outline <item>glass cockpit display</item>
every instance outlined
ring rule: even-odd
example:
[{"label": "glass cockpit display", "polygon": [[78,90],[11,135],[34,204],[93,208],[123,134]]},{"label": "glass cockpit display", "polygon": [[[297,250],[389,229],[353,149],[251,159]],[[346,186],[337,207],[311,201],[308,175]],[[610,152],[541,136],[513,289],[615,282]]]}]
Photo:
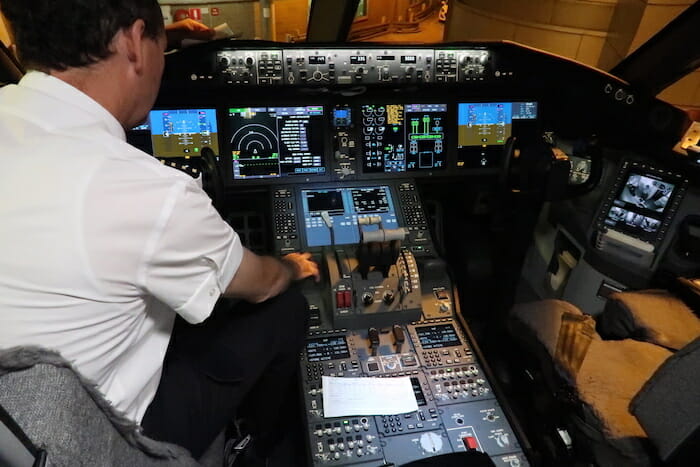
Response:
[{"label": "glass cockpit display", "polygon": [[616,229],[644,238],[652,238],[659,229],[664,219],[667,208],[676,188],[676,184],[670,182],[658,176],[648,173],[639,173],[630,171],[625,182],[621,187],[606,216],[605,224]]},{"label": "glass cockpit display", "polygon": [[447,104],[391,104],[387,105],[362,105],[360,126],[363,156],[363,173],[387,173],[442,169],[446,168],[446,153],[447,145],[445,127],[447,112]]},{"label": "glass cockpit display", "polygon": [[538,106],[536,102],[489,102],[485,103],[458,103],[458,156],[457,167],[490,167],[498,164],[503,147],[510,136],[537,119]]},{"label": "glass cockpit display", "polygon": [[454,328],[451,324],[441,324],[439,325],[435,325],[416,327],[416,332],[423,349],[434,349],[453,346],[458,346],[462,344]]},{"label": "glass cockpit display", "polygon": [[[307,247],[323,246],[335,244],[355,244],[360,242],[360,227],[358,219],[364,217],[377,216],[381,219],[382,227],[386,229],[396,229],[398,225],[392,194],[388,186],[330,188],[302,190],[301,197],[305,228]],[[370,231],[379,229],[378,224],[361,226],[364,231]]]},{"label": "glass cockpit display", "polygon": [[345,336],[329,336],[306,340],[306,346],[307,358],[309,362],[318,362],[346,358],[350,356],[348,345]]},{"label": "glass cockpit display", "polygon": [[315,175],[324,174],[326,170],[324,158],[324,106],[298,106],[296,107],[262,107],[230,108],[228,112],[229,139],[234,180],[261,178],[273,178],[294,175]]},{"label": "glass cockpit display", "polygon": [[150,112],[148,124],[143,128],[150,129],[154,157],[185,157],[200,156],[202,148],[207,147],[212,149],[215,154],[219,154],[218,129],[215,109],[176,109],[172,110],[154,110]]}]

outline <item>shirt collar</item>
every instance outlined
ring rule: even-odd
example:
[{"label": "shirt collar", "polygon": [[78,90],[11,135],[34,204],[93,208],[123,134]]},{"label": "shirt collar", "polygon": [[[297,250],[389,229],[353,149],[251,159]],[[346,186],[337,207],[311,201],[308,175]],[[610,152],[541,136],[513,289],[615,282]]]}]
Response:
[{"label": "shirt collar", "polygon": [[43,72],[37,71],[29,71],[21,80],[19,84],[20,87],[28,88],[34,91],[42,93],[62,102],[67,106],[79,109],[85,114],[95,120],[99,121],[110,134],[122,140],[126,139],[125,132],[118,120],[100,104],[89,96],[66,82]]}]

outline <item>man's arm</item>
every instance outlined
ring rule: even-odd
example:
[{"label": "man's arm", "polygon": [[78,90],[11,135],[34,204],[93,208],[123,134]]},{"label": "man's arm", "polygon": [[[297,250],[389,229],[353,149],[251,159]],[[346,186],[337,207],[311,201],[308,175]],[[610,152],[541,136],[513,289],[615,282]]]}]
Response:
[{"label": "man's arm", "polygon": [[224,296],[235,298],[240,298],[253,303],[259,303],[269,299],[279,294],[288,288],[291,282],[304,279],[313,276],[317,282],[320,279],[318,265],[310,259],[311,255],[307,253],[292,253],[279,259],[269,256],[260,256],[244,248],[244,253],[239,268],[225,291]]},{"label": "man's arm", "polygon": [[214,39],[216,33],[215,30],[210,28],[199,22],[189,18],[164,26],[167,39],[167,50],[180,48],[181,44],[184,39],[190,39],[206,41]]}]

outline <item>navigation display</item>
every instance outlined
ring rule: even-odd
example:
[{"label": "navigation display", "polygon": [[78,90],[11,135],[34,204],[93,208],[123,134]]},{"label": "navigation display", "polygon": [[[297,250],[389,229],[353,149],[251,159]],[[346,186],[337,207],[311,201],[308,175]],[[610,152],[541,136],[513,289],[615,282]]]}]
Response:
[{"label": "navigation display", "polygon": [[442,169],[446,167],[446,152],[447,145],[444,124],[447,114],[447,104],[391,104],[387,105],[362,105],[361,110],[361,121],[363,168],[364,173],[386,173]]},{"label": "navigation display", "polygon": [[490,103],[458,103],[458,167],[487,167],[495,165],[499,162],[503,146],[511,135],[517,134],[519,130],[524,130],[537,119],[538,106],[536,102],[494,102]]},{"label": "navigation display", "polygon": [[[308,247],[336,244],[355,244],[360,242],[359,218],[371,216],[379,216],[385,229],[398,229],[398,224],[391,192],[388,186],[371,186],[365,187],[331,188],[302,190],[301,194],[307,244]],[[362,226],[363,231],[368,232],[379,229],[379,224]]]},{"label": "navigation display", "polygon": [[424,349],[433,349],[454,346],[460,346],[461,342],[452,324],[443,324],[441,325],[437,325],[416,327],[415,329],[421,345]]},{"label": "navigation display", "polygon": [[620,187],[604,221],[605,224],[617,230],[633,234],[644,239],[654,237],[663,222],[670,201],[676,188],[676,184],[670,182],[662,177],[653,174],[637,172],[633,170],[628,173],[625,183]]},{"label": "navigation display", "polygon": [[136,129],[150,129],[153,151],[153,155],[157,157],[185,157],[200,156],[202,148],[209,147],[218,155],[219,151],[218,135],[216,113],[215,109],[177,109],[173,110],[154,110],[150,112],[148,124]]},{"label": "navigation display", "polygon": [[322,106],[299,106],[297,107],[264,107],[230,108],[228,112],[229,138],[234,180],[284,177],[294,175],[314,175],[325,174],[326,169],[323,156],[324,146],[324,110]]},{"label": "navigation display", "polygon": [[345,336],[328,336],[307,340],[306,345],[307,360],[310,362],[316,362],[346,358],[350,356],[349,350]]}]

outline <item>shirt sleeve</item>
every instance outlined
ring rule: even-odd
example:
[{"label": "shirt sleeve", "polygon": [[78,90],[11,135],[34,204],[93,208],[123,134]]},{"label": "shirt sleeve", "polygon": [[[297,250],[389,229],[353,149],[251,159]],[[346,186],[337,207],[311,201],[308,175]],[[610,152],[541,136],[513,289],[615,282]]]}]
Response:
[{"label": "shirt sleeve", "polygon": [[199,323],[209,316],[218,298],[225,290],[237,271],[243,256],[243,249],[238,236],[213,207],[209,198],[193,180],[182,181],[175,186],[146,246],[141,282],[149,293],[173,309],[190,323]]}]

